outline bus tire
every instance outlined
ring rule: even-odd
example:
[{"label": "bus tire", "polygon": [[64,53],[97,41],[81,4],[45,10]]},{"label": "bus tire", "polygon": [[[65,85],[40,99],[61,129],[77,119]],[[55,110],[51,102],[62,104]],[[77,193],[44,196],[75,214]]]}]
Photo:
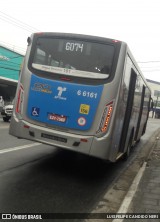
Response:
[{"label": "bus tire", "polygon": [[138,144],[140,142],[141,138],[140,138],[136,140],[136,144]]},{"label": "bus tire", "polygon": [[124,153],[122,159],[125,161],[127,161],[130,155],[131,150],[132,146],[133,134],[133,130],[132,132],[128,143],[126,152]]}]

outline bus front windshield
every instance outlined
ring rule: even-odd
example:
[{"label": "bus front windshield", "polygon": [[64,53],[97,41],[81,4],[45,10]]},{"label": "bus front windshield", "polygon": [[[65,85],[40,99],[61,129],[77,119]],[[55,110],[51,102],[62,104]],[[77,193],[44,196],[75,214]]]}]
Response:
[{"label": "bus front windshield", "polygon": [[80,77],[100,79],[107,79],[110,75],[113,61],[114,53],[114,46],[112,45],[101,43],[85,41],[81,41],[73,39],[66,39],[39,37],[37,40],[32,62],[31,63],[32,68],[36,70],[40,70],[52,73],[61,74]]}]

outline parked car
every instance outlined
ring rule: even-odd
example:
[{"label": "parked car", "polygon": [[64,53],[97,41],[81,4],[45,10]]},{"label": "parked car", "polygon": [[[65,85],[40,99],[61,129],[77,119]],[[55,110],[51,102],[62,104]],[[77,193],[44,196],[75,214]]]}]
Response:
[{"label": "parked car", "polygon": [[4,101],[2,96],[0,96],[0,111],[1,113],[3,106],[4,108]]},{"label": "parked car", "polygon": [[4,122],[8,122],[11,118],[13,111],[14,99],[13,101],[8,103],[9,104],[4,105],[1,111],[1,115],[3,119]]}]

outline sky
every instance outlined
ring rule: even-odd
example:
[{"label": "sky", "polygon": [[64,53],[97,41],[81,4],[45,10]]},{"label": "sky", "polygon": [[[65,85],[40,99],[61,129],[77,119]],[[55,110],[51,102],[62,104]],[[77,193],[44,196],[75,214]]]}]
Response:
[{"label": "sky", "polygon": [[146,78],[160,82],[160,0],[44,0],[7,0],[1,1],[0,14],[0,43],[10,47],[20,52],[25,52],[27,44],[27,37],[31,35],[31,33],[40,31],[76,33],[105,37],[119,40],[127,42],[131,51],[139,65],[145,77]]}]

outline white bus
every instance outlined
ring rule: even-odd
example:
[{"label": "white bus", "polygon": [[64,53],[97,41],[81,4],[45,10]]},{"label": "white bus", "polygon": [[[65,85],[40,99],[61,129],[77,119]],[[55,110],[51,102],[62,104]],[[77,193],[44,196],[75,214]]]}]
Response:
[{"label": "white bus", "polygon": [[75,34],[55,33],[34,33],[28,40],[28,47],[21,72],[17,89],[15,106],[10,126],[10,134],[19,138],[23,138],[86,154],[92,156],[114,162],[121,157],[128,157],[131,148],[140,138],[145,133],[148,117],[151,93],[143,76],[126,43],[117,40],[91,36]]}]

